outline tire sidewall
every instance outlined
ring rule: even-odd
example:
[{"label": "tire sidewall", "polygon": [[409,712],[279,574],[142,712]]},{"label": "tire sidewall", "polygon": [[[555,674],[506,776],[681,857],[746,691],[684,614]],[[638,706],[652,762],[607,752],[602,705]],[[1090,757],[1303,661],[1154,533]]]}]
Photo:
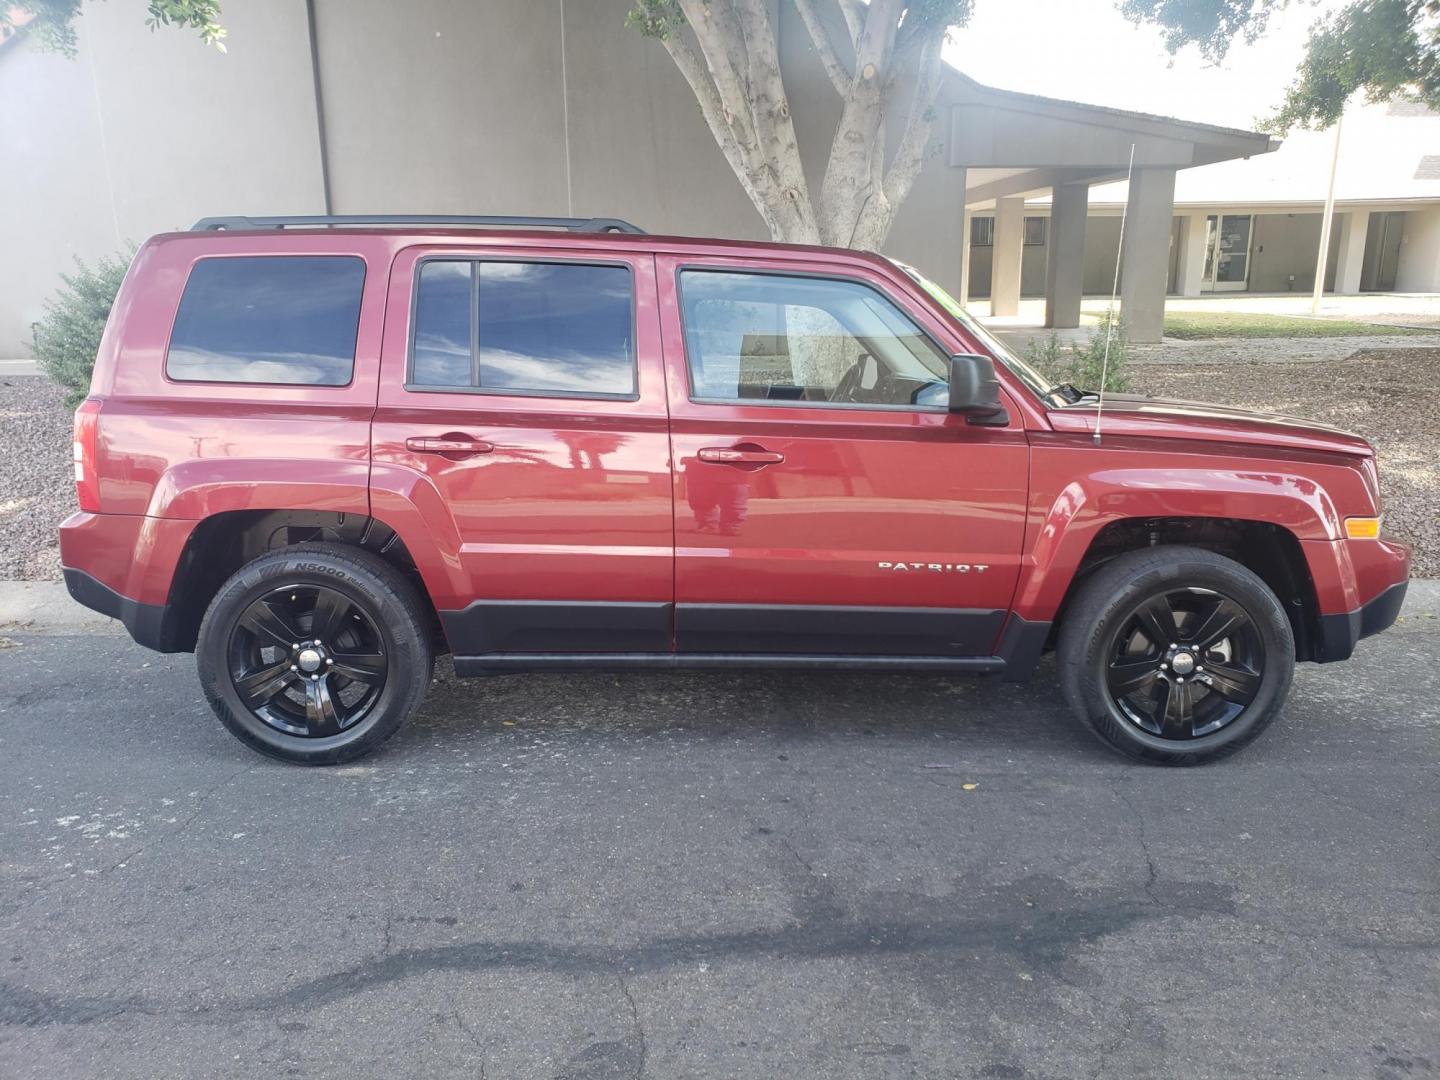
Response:
[{"label": "tire sidewall", "polygon": [[[355,560],[312,551],[288,550],[263,556],[238,571],[218,592],[204,618],[197,646],[197,668],[207,700],[226,728],[248,745],[262,753],[305,764],[331,764],[364,755],[395,733],[419,701],[429,681],[430,654],[414,613],[388,582]],[[253,714],[241,701],[229,673],[229,648],[239,617],[257,599],[285,585],[317,585],[336,590],[359,607],[375,625],[387,656],[386,682],[377,700],[359,723],[334,736],[315,738],[296,736],[275,729]]]},{"label": "tire sidewall", "polygon": [[[1292,680],[1294,660],[1293,634],[1286,613],[1265,584],[1244,567],[1209,552],[1176,552],[1172,561],[1148,567],[1131,576],[1110,572],[1111,581],[1096,580],[1096,597],[1078,607],[1099,611],[1089,622],[1071,660],[1079,667],[1072,703],[1082,711],[1093,730],[1106,741],[1132,756],[1161,762],[1190,763],[1213,758],[1239,748],[1259,734],[1283,705]],[[1210,588],[1238,605],[1251,620],[1265,652],[1261,683],[1255,698],[1240,715],[1217,731],[1193,740],[1167,740],[1142,730],[1122,711],[1109,692],[1106,675],[1116,636],[1137,606],[1153,596],[1189,587]]]}]

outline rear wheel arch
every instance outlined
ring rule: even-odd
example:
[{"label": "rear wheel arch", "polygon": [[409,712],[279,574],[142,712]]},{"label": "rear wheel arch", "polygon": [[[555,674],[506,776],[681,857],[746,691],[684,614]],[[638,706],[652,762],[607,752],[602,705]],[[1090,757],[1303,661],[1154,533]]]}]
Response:
[{"label": "rear wheel arch", "polygon": [[397,531],[376,517],[343,512],[296,509],[263,509],[219,512],[198,522],[183,548],[170,586],[165,631],[167,642],[175,651],[193,651],[205,611],[225,581],[240,568],[267,553],[305,543],[322,543],[358,549],[376,555],[409,579],[427,608],[436,638],[437,651],[443,651],[443,640],[430,596],[408,547]]}]

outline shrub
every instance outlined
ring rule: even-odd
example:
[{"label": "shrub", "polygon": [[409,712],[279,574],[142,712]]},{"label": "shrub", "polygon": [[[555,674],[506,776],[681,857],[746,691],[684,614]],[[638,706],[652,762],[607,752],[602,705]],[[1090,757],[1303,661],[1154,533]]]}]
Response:
[{"label": "shrub", "polygon": [[[1026,350],[1025,360],[1055,383],[1069,383],[1082,390],[1091,392],[1101,389],[1102,369],[1105,373],[1103,389],[1107,392],[1122,392],[1131,388],[1128,370],[1128,338],[1123,320],[1112,313],[1106,313],[1095,332],[1084,346],[1072,344],[1067,353],[1054,330],[1045,338],[1032,340]],[[1110,335],[1108,365],[1105,361],[1107,331]]]},{"label": "shrub", "polygon": [[105,323],[133,254],[133,249],[129,252],[101,258],[91,266],[77,258],[75,273],[61,275],[63,286],[45,305],[45,313],[34,331],[33,353],[41,371],[66,389],[66,407],[75,408],[89,392],[94,365]]}]

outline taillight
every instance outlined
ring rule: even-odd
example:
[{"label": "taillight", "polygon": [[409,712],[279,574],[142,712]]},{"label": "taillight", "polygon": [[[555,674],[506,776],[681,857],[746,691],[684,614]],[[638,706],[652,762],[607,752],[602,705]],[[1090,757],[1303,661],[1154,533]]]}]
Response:
[{"label": "taillight", "polygon": [[98,466],[98,423],[102,403],[99,399],[88,398],[77,408],[74,419],[74,436],[73,451],[76,491],[79,508],[83,511],[97,513],[100,509]]}]

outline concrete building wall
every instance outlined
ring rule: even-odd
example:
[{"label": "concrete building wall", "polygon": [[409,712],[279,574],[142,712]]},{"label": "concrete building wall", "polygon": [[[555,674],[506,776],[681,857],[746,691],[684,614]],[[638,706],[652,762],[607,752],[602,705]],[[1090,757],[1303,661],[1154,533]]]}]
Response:
[{"label": "concrete building wall", "polygon": [[[1273,214],[1254,214],[1248,291],[1272,293],[1296,292],[1309,293],[1314,287],[1316,255],[1320,237],[1323,213]],[[1333,217],[1325,289],[1334,288],[1336,260],[1339,246],[1341,214]]]},{"label": "concrete building wall", "polygon": [[[632,0],[315,0],[316,63],[312,65],[305,0],[255,0],[225,8],[228,53],[208,49],[189,31],[145,28],[145,0],[113,0],[84,9],[80,58],[73,61],[13,44],[0,64],[0,153],[7,157],[0,174],[0,356],[27,351],[31,324],[74,253],[90,260],[207,214],[322,213],[328,170],[331,212],[451,212],[621,216],[651,231],[763,239],[766,231],[703,122],[690,92],[663,48],[623,25]],[[954,290],[959,285],[965,170],[932,155],[896,219],[885,249]],[[839,106],[792,6],[776,4],[783,65],[812,192],[818,195]],[[317,70],[324,115],[323,156],[315,87]]]},{"label": "concrete building wall", "polygon": [[75,256],[91,261],[160,231],[185,227],[204,214],[318,212],[323,206],[305,10],[300,0],[257,0],[225,10],[230,52],[223,56],[180,30],[147,30],[145,0],[113,0],[87,7],[79,22],[81,55],[75,60],[40,51],[22,39],[8,46],[0,74],[0,238],[0,356],[28,352],[32,324]]},{"label": "concrete building wall", "polygon": [[1401,292],[1423,292],[1440,290],[1440,206],[1406,213],[1404,222],[1395,289]]},{"label": "concrete building wall", "polygon": [[1085,242],[1085,259],[1083,292],[1088,295],[1110,295],[1114,286],[1115,271],[1119,248],[1121,223],[1119,216],[1092,216],[1087,220]]}]

